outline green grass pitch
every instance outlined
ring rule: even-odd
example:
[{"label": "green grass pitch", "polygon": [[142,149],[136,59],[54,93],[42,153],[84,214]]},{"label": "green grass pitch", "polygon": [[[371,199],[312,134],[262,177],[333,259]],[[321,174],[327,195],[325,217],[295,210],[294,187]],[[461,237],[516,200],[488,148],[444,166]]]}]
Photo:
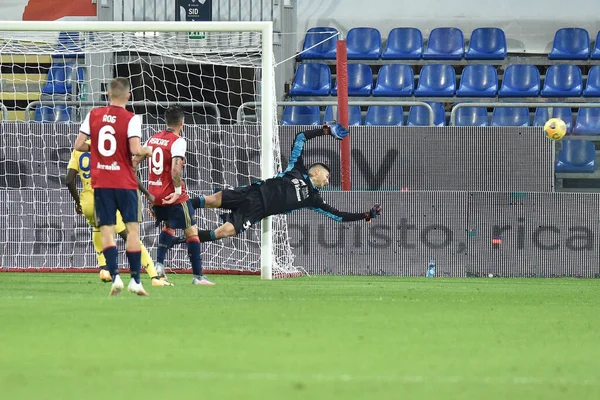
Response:
[{"label": "green grass pitch", "polygon": [[600,280],[547,279],[432,279],[380,277],[310,277],[264,282],[255,277],[215,276],[217,287],[192,287],[189,276],[172,276],[175,288],[152,288],[145,279],[151,298],[139,298],[125,292],[121,297],[108,298],[109,286],[98,281],[96,275],[36,274],[0,274],[0,399],[31,399],[289,399],[600,399]]}]

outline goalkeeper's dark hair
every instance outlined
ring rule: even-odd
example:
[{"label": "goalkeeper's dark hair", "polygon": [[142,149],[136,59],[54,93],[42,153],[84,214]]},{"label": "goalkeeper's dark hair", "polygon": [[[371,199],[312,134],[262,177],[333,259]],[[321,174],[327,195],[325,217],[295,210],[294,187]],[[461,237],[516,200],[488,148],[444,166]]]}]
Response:
[{"label": "goalkeeper's dark hair", "polygon": [[309,173],[313,168],[318,167],[320,167],[324,169],[329,173],[331,173],[330,167],[323,163],[314,163],[310,165],[308,169]]},{"label": "goalkeeper's dark hair", "polygon": [[164,116],[167,126],[171,127],[178,126],[183,119],[184,119],[185,115],[184,111],[181,106],[175,105],[167,108],[165,112]]}]

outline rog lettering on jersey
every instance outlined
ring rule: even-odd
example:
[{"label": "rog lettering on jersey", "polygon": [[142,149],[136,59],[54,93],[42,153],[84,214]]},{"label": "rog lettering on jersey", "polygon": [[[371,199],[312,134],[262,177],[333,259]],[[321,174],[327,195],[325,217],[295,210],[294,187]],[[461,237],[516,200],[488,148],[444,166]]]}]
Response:
[{"label": "rog lettering on jersey", "polygon": [[116,122],[117,118],[116,116],[108,115],[104,115],[102,121],[103,122],[111,123],[114,124]]},{"label": "rog lettering on jersey", "polygon": [[162,186],[163,184],[161,179],[160,178],[156,181],[153,181],[149,180],[148,183],[148,185],[153,186]]},{"label": "rog lettering on jersey", "polygon": [[168,146],[170,141],[167,139],[155,138],[151,138],[148,142],[149,145],[155,145],[164,146]]}]

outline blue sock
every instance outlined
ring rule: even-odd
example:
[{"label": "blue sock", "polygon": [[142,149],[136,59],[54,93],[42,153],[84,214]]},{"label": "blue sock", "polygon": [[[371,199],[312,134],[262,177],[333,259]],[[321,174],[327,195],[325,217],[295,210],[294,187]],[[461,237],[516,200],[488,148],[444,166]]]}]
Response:
[{"label": "blue sock", "polygon": [[106,260],[106,266],[114,282],[115,276],[118,275],[118,251],[116,246],[112,246],[103,249],[103,253]]},{"label": "blue sock", "polygon": [[200,244],[197,237],[194,237],[192,240],[187,242],[188,254],[191,263],[193,275],[198,276],[202,276],[202,262]]},{"label": "blue sock", "polygon": [[159,242],[157,250],[157,263],[163,264],[167,253],[169,249],[173,246],[174,236],[169,231],[163,230],[159,236]]},{"label": "blue sock", "polygon": [[126,254],[130,267],[130,272],[131,276],[135,281],[138,285],[140,282],[141,258],[141,251],[134,251],[136,252],[127,251]]},{"label": "blue sock", "polygon": [[193,209],[204,208],[205,206],[205,200],[204,196],[201,196],[197,198],[190,199],[191,204]]}]

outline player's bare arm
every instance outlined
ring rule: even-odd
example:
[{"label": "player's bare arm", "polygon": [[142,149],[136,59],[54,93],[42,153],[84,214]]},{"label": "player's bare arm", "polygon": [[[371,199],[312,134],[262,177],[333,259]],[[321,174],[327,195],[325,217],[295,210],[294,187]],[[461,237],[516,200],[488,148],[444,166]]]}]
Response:
[{"label": "player's bare arm", "polygon": [[136,177],[138,185],[138,190],[145,196],[149,203],[151,207],[154,205],[154,201],[155,199],[153,195],[149,193],[149,192],[140,179],[139,175],[136,172]]},{"label": "player's bare arm", "polygon": [[78,151],[85,152],[89,152],[91,148],[90,144],[86,143],[86,142],[89,138],[89,137],[86,133],[82,132],[80,132],[76,140],[74,148]]},{"label": "player's bare arm", "polygon": [[141,155],[137,155],[133,157],[132,161],[132,165],[135,171],[137,169],[141,163],[142,162],[148,157],[148,155],[140,156]]},{"label": "player's bare arm", "polygon": [[82,206],[81,208],[79,193],[76,186],[75,180],[78,174],[76,170],[69,168],[66,175],[66,185],[69,191],[69,192],[75,203],[75,210],[78,215],[83,215]]},{"label": "player's bare arm", "polygon": [[138,186],[138,190],[144,195],[150,204],[151,208],[154,204],[154,196],[152,196],[144,185],[140,178],[138,169],[141,162],[149,156],[134,156],[132,160],[133,169],[136,173],[136,177]]},{"label": "player's bare arm", "polygon": [[171,174],[175,191],[168,196],[163,200],[163,204],[172,204],[176,202],[181,195],[182,191],[181,186],[182,179],[183,159],[180,157],[175,157],[172,159]]},{"label": "player's bare arm", "polygon": [[129,147],[131,154],[135,156],[139,156],[145,158],[151,155],[152,154],[151,149],[146,146],[142,146],[141,141],[139,137],[135,136],[136,137],[131,137],[127,140],[129,140]]}]

